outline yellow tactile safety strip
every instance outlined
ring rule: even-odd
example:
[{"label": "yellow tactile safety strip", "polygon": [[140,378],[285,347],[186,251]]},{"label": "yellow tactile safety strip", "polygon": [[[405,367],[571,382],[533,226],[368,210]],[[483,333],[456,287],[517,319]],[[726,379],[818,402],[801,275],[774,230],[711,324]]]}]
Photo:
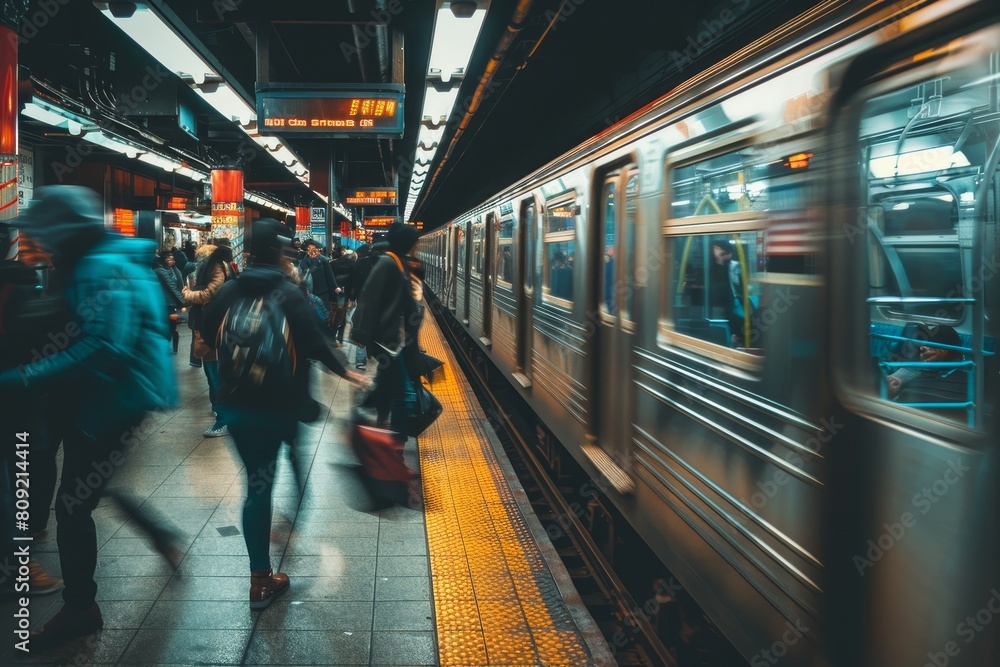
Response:
[{"label": "yellow tactile safety strip", "polygon": [[440,665],[447,667],[490,665],[586,666],[593,663],[582,638],[566,607],[496,461],[481,421],[486,419],[480,407],[468,398],[471,393],[466,381],[455,372],[455,360],[444,346],[435,321],[426,319],[421,342],[429,354],[448,361],[430,388],[445,408],[441,418],[419,439],[419,448]]}]

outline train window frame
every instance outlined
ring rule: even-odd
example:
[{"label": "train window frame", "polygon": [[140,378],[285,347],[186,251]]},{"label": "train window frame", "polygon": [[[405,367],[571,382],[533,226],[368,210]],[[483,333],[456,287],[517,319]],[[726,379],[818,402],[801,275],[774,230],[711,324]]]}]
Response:
[{"label": "train window frame", "polygon": [[485,241],[486,227],[482,216],[470,220],[470,232],[471,240],[469,264],[470,266],[470,275],[482,281],[483,275],[484,254],[486,245]]},{"label": "train window frame", "polygon": [[[495,260],[495,285],[513,292],[516,273],[515,269],[517,258],[516,227],[516,222],[513,212],[509,212],[496,217],[497,233],[497,244]],[[510,264],[511,281],[504,280],[501,276],[504,264],[501,257],[502,249],[507,246],[511,247]],[[503,236],[504,228],[510,224],[510,237]]]},{"label": "train window frame", "polygon": [[[870,103],[930,82],[955,78],[957,73],[987,58],[995,58],[999,50],[982,48],[977,42],[988,44],[1000,34],[1000,23],[995,22],[969,31],[951,40],[942,40],[930,47],[922,46],[919,54],[898,50],[879,63],[873,74],[857,77],[837,112],[834,136],[841,137],[842,165],[854,168],[850,178],[837,184],[845,190],[847,199],[838,212],[841,216],[843,236],[834,246],[833,263],[853,262],[865,268],[865,279],[853,281],[839,293],[845,344],[833,348],[831,361],[835,391],[845,405],[855,412],[948,438],[958,437],[960,433],[985,433],[997,414],[987,415],[975,408],[997,398],[986,393],[987,356],[997,351],[986,351],[988,337],[995,345],[1000,331],[990,325],[988,305],[985,301],[978,310],[984,320],[979,326],[983,349],[975,350],[976,321],[972,321],[972,342],[962,342],[964,360],[971,359],[973,373],[968,380],[973,391],[966,421],[951,413],[930,412],[933,408],[896,402],[887,396],[884,369],[873,369],[872,335],[880,335],[872,314],[876,310],[887,320],[918,324],[927,319],[919,314],[893,311],[892,297],[871,297],[871,254],[866,243],[855,243],[851,232],[870,235],[871,183],[884,179],[873,173],[858,176],[856,164],[871,164],[864,147],[872,143],[874,135],[864,136],[863,129]],[[940,235],[943,244],[963,236],[958,224],[955,235]],[[980,256],[979,263],[968,268],[973,274],[982,270],[987,258]],[[1000,224],[994,209],[993,218],[973,224],[987,226]],[[919,236],[894,237],[912,245],[921,243]],[[977,310],[975,295],[967,307],[975,319]],[[981,299],[989,300],[983,288],[971,291]],[[940,180],[940,172],[953,168],[939,168],[920,173],[938,172],[932,179]],[[871,386],[877,372],[880,387]],[[967,111],[946,116],[958,119]],[[990,206],[982,208],[985,216],[990,216]],[[995,184],[988,195],[996,199]],[[969,230],[969,241],[975,238],[974,230]],[[967,313],[956,319],[956,328]],[[909,178],[897,171],[897,178]]]},{"label": "train window frame", "polygon": [[[542,229],[541,240],[541,294],[543,302],[566,310],[573,310],[574,299],[572,293],[575,288],[576,274],[576,266],[575,255],[579,242],[577,235],[580,225],[581,212],[576,190],[571,190],[545,199],[539,219]],[[569,299],[553,295],[551,291],[548,248],[550,244],[563,243],[573,243],[573,262],[569,263],[569,257],[566,258],[569,272],[569,282],[571,297]],[[569,208],[573,219],[573,229],[549,231],[552,209]]]},{"label": "train window frame", "polygon": [[468,242],[466,229],[467,221],[461,221],[456,226],[456,275],[463,277],[466,275],[466,265],[469,255],[467,246]]}]

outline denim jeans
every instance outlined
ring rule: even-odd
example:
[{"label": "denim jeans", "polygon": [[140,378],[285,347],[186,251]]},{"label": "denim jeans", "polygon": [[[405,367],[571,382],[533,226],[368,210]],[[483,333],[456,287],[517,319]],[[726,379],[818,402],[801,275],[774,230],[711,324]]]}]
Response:
[{"label": "denim jeans", "polygon": [[227,408],[218,402],[218,398],[220,391],[220,378],[218,365],[218,361],[206,361],[203,361],[203,367],[208,383],[210,400],[213,411],[217,414],[215,426],[219,426],[230,423]]}]

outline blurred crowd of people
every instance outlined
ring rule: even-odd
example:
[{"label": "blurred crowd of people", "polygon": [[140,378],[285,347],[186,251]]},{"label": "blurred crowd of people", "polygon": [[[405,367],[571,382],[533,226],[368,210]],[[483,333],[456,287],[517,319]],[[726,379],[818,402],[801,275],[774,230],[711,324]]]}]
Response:
[{"label": "blurred crowd of people", "polygon": [[[412,257],[418,237],[414,228],[397,223],[385,243],[352,251],[335,248],[327,259],[314,241],[298,242],[290,228],[272,219],[255,220],[248,236],[247,267],[240,271],[227,239],[212,239],[189,253],[176,248],[156,249],[154,241],[123,237],[104,228],[104,203],[89,189],[73,186],[38,188],[34,201],[13,226],[0,226],[0,257],[16,257],[0,262],[0,418],[4,434],[31,433],[31,515],[24,523],[16,511],[18,449],[6,446],[0,466],[0,502],[4,519],[4,567],[0,571],[0,590],[14,590],[14,536],[45,533],[54,498],[57,540],[62,581],[31,562],[30,595],[63,591],[64,606],[33,638],[33,647],[59,644],[103,627],[95,579],[98,544],[92,513],[103,496],[112,498],[147,534],[153,547],[175,567],[181,558],[177,529],[110,482],[126,463],[130,447],[145,438],[143,422],[151,411],[172,410],[178,403],[180,324],[191,329],[189,365],[203,368],[215,423],[202,433],[206,438],[231,435],[248,477],[242,524],[250,563],[250,607],[261,610],[289,587],[288,577],[271,569],[268,553],[273,475],[249,484],[255,471],[273,469],[282,443],[290,445],[293,463],[297,424],[319,418],[319,406],[308,396],[310,363],[298,363],[261,408],[244,397],[227,328],[234,305],[251,298],[281,311],[285,343],[295,359],[313,359],[362,390],[373,385],[367,371],[369,357],[380,361],[373,388],[380,419],[402,432],[415,375],[407,369],[422,317],[419,263]],[[337,349],[345,345],[345,333],[357,351],[349,363]],[[63,451],[61,481],[57,471],[59,446]],[[304,486],[301,471],[295,470],[301,491]]]}]

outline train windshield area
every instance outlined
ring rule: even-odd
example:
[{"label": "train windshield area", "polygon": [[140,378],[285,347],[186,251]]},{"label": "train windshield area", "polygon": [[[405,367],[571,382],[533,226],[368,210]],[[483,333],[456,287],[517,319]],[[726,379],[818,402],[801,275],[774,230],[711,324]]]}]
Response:
[{"label": "train windshield area", "polygon": [[868,270],[868,300],[871,354],[878,368],[877,392],[883,399],[976,427],[990,408],[982,399],[987,368],[995,368],[994,337],[980,333],[989,325],[986,283],[983,268],[997,253],[994,213],[984,201],[996,193],[995,155],[1000,137],[996,92],[999,59],[995,53],[946,74],[933,76],[872,97],[864,103],[860,127],[863,175],[867,200],[858,228],[846,230],[852,243],[864,239]]}]

